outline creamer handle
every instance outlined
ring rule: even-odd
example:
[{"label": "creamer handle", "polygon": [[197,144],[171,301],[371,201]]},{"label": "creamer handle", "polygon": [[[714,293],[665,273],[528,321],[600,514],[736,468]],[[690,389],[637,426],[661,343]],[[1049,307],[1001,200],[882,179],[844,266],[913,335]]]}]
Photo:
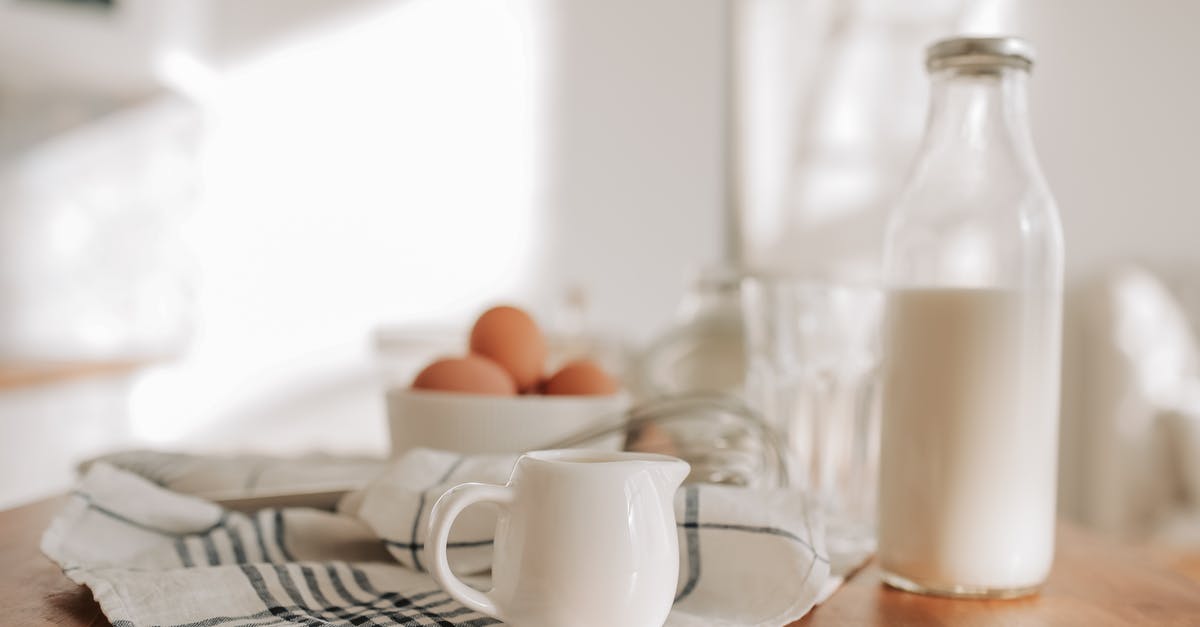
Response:
[{"label": "creamer handle", "polygon": [[513,497],[512,489],[506,486],[477,483],[467,483],[452,488],[440,497],[432,509],[426,546],[426,560],[430,565],[431,574],[447,593],[465,606],[481,613],[503,620],[505,612],[496,603],[492,597],[465,584],[452,573],[448,563],[447,548],[449,533],[454,521],[464,508],[477,502],[492,502],[506,508],[512,503]]}]

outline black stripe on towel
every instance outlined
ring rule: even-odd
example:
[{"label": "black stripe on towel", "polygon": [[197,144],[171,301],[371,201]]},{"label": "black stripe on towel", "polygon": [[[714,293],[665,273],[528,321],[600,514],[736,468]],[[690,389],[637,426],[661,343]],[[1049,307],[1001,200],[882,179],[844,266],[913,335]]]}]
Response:
[{"label": "black stripe on towel", "polygon": [[208,527],[196,531],[180,532],[164,529],[135,520],[98,504],[94,500],[89,494],[77,490],[70,493],[83,500],[89,509],[123,523],[145,531],[168,537],[179,537],[193,535],[207,534],[224,524],[224,512],[217,521]]},{"label": "black stripe on towel", "polygon": [[[494,545],[494,539],[483,540],[452,542],[447,543],[447,549],[472,548]],[[384,541],[386,545],[406,550],[420,551],[424,549],[425,543],[421,542],[411,543],[385,539]]]},{"label": "black stripe on towel", "polygon": [[301,565],[300,571],[305,583],[307,589],[317,603],[323,607],[328,608],[332,608],[337,607],[336,604],[330,602],[320,589],[319,581],[317,581],[316,574],[312,567],[308,565]]},{"label": "black stripe on towel", "polygon": [[261,518],[267,515],[269,510],[261,510],[250,516],[250,519],[253,526],[253,530],[258,549],[261,555],[260,561],[265,562],[273,562],[275,561],[268,552],[266,541],[266,535],[264,529],[264,522]]},{"label": "black stripe on towel", "polygon": [[771,535],[787,538],[800,544],[811,552],[817,561],[829,563],[829,559],[816,551],[809,542],[793,533],[783,529],[772,527],[709,522],[703,523],[684,520],[686,521],[677,525],[690,531],[696,529],[705,529],[728,530]]},{"label": "black stripe on towel", "polygon": [[188,568],[194,567],[195,565],[188,548],[184,537],[177,537],[174,542],[175,549],[183,567]]},{"label": "black stripe on towel", "polygon": [[287,621],[312,627],[320,627],[328,623],[311,616],[299,613],[304,608],[288,607],[281,605],[271,592],[257,566],[247,564],[239,567],[269,612],[278,617]]},{"label": "black stripe on towel", "polygon": [[276,564],[272,566],[277,578],[294,605],[301,607],[310,607],[310,604],[306,601],[292,578],[287,565]]},{"label": "black stripe on towel", "polygon": [[414,567],[420,572],[427,572],[420,560],[420,551],[423,547],[423,543],[418,543],[417,536],[427,497],[427,491],[450,480],[449,479],[465,460],[465,456],[459,456],[449,467],[435,483],[429,486],[419,494],[419,499],[410,534],[411,540],[409,548]]},{"label": "black stripe on towel", "polygon": [[453,610],[444,612],[436,612],[431,609],[452,602],[449,598],[415,606],[414,602],[441,593],[441,590],[434,590],[405,597],[393,592],[381,593],[373,587],[365,573],[352,565],[348,565],[352,572],[355,581],[363,590],[379,599],[392,599],[395,607],[417,612],[426,619],[434,621],[438,626],[453,627],[482,627],[499,623],[498,619],[486,616],[469,620],[461,621],[457,620],[453,621],[447,620],[465,614],[474,613],[468,608],[460,606]]},{"label": "black stripe on towel", "polygon": [[245,517],[240,515],[234,514],[223,528],[229,537],[235,563],[240,564],[248,562],[242,537],[241,536],[241,530],[245,525]]},{"label": "black stripe on towel", "polygon": [[285,535],[285,525],[283,513],[281,509],[274,509],[274,536],[276,544],[284,560],[288,562],[296,561],[286,546]]},{"label": "black stripe on towel", "polygon": [[699,492],[697,486],[687,486],[685,493],[685,503],[684,522],[680,525],[685,528],[686,548],[688,567],[688,574],[685,584],[675,599],[676,603],[690,595],[694,590],[700,577],[701,569],[700,558],[699,535],[697,525],[699,513]]},{"label": "black stripe on towel", "polygon": [[[200,535],[200,539],[202,543],[207,561],[210,566],[221,565],[221,560],[216,547],[214,535],[215,530]],[[226,513],[223,512],[217,526],[223,525],[226,519]]]}]

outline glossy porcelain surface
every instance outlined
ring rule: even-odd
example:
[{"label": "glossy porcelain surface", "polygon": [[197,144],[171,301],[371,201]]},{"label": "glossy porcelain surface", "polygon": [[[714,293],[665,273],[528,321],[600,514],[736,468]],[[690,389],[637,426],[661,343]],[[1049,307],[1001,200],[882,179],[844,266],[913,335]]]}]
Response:
[{"label": "glossy porcelain surface", "polygon": [[[465,484],[453,488],[440,498],[431,514],[427,560],[436,579],[456,599],[471,608],[496,617],[516,627],[660,627],[666,620],[676,591],[679,559],[673,495],[690,470],[687,462],[661,455],[572,450],[532,452],[519,459],[507,485]],[[455,516],[468,505],[485,500],[500,506],[493,562],[493,589],[484,594],[465,585],[450,572],[444,547]]]},{"label": "glossy porcelain surface", "polygon": [[[600,427],[621,424],[630,399],[624,394],[608,396],[567,396],[557,397],[535,396],[500,397],[414,390],[397,388],[388,392],[387,405],[392,456],[396,457],[411,449],[422,447],[466,453],[521,453],[546,447],[574,435]],[[623,438],[618,434],[597,443],[594,447],[615,451],[620,448]]]}]

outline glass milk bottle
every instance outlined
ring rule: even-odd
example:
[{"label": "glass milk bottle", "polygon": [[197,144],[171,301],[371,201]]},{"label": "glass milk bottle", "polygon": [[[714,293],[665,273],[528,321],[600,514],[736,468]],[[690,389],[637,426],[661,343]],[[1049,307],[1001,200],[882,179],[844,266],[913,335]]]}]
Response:
[{"label": "glass milk bottle", "polygon": [[1026,84],[1033,61],[1031,46],[1016,38],[955,38],[930,46],[926,61],[933,87],[925,139],[906,188],[891,214],[887,228],[884,271],[888,294],[885,333],[878,551],[886,583],[919,593],[974,597],[1014,597],[1035,592],[1047,577],[1054,554],[1063,248],[1059,216],[1035,157],[1026,114]]}]

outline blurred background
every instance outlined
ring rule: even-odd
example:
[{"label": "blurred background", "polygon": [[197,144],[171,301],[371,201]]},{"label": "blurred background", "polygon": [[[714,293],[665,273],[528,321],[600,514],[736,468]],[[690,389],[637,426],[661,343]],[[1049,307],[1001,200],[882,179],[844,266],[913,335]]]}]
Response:
[{"label": "blurred background", "polygon": [[651,344],[676,322],[696,282],[739,267],[869,283],[877,270],[884,216],[921,138],[927,91],[921,52],[929,41],[956,33],[1007,33],[1028,36],[1040,51],[1031,87],[1033,132],[1044,170],[1058,200],[1066,234],[1068,283],[1060,504],[1064,515],[1109,533],[1174,546],[1200,546],[1200,364],[1194,332],[1200,319],[1200,157],[1198,4],[1169,0],[924,0],[901,3],[863,0],[0,0],[0,508],[66,489],[77,460],[131,445],[185,450],[386,451],[381,393],[389,352],[423,338],[460,333],[483,308],[495,302],[520,302],[554,333],[598,338],[632,351]]}]

